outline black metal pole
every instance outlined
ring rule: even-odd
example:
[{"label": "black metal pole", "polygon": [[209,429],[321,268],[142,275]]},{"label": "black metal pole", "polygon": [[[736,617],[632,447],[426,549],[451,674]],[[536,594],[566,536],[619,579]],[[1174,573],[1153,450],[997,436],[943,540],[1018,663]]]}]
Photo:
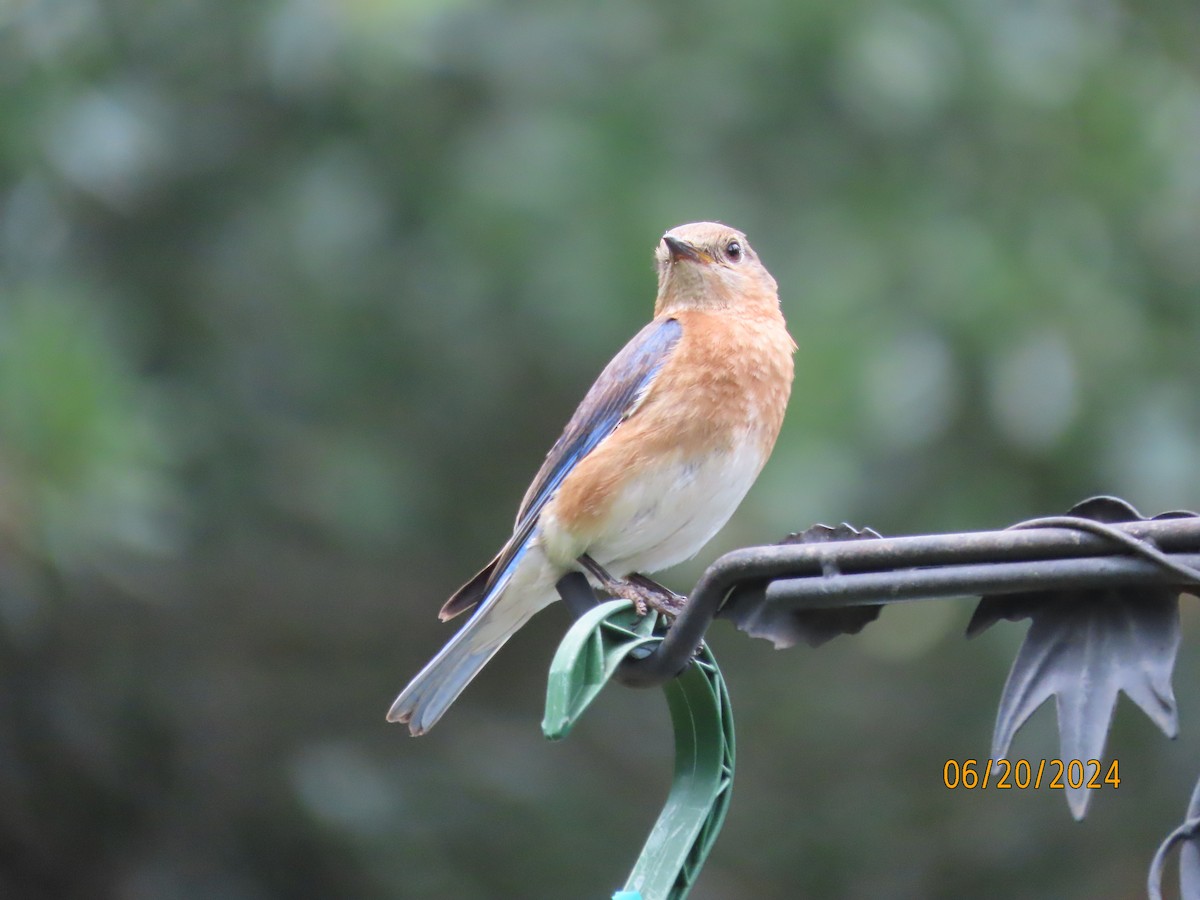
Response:
[{"label": "black metal pole", "polygon": [[[1101,526],[1083,519],[1079,527],[1018,528],[999,531],[750,547],[724,554],[701,576],[682,611],[657,649],[642,660],[626,660],[616,678],[629,686],[650,687],[669,681],[687,666],[710,624],[732,591],[742,584],[767,582],[767,602],[812,609],[941,597],[999,594],[1036,589],[1091,588],[1104,585],[1185,584],[1199,583],[1152,561],[1126,553],[1113,555],[1114,549],[1126,549],[1092,528],[1109,527],[1165,553],[1181,567],[1200,568],[1200,518],[1169,518]],[[572,578],[567,586],[574,605],[582,602],[580,581]],[[1072,520],[1064,518],[1052,521],[1069,524]]]}]

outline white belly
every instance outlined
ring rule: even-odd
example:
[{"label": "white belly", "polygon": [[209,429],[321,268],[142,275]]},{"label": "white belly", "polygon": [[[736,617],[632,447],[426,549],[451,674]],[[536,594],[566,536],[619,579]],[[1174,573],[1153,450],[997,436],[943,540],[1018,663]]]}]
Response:
[{"label": "white belly", "polygon": [[605,526],[586,551],[617,578],[633,572],[653,573],[692,557],[724,526],[754,482],[765,460],[756,443],[743,441],[740,447],[730,452],[699,459],[668,461],[630,481],[615,500]]}]

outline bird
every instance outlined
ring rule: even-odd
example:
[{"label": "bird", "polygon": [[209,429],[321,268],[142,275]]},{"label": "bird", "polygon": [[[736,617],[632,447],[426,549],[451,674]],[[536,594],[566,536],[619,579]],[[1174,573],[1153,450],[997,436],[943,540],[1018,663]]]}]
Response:
[{"label": "bird", "polygon": [[550,450],[520,503],[514,530],[495,558],[448,599],[439,614],[443,622],[473,609],[467,622],[401,692],[387,714],[388,721],[407,724],[412,735],[427,733],[495,653],[530,617],[557,599],[556,584],[566,573],[581,571],[606,594],[633,600],[642,614],[650,606],[670,612],[676,596],[645,576],[693,557],[727,522],[765,466],[781,429],[792,386],[795,343],[787,329],[775,281],[741,231],[718,222],[697,222],[668,229],[654,249],[658,284],[653,317],[604,368]]}]

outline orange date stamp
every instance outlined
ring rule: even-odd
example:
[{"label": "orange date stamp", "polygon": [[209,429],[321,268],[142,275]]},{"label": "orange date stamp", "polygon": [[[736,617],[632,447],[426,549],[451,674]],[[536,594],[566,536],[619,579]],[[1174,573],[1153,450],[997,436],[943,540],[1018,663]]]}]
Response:
[{"label": "orange date stamp", "polygon": [[943,783],[947,789],[1020,789],[1080,789],[1097,790],[1103,787],[1119,788],[1120,783],[1119,762],[1115,759],[1106,764],[1097,759],[1079,760],[1044,759],[1032,761],[1024,759],[1002,759],[983,759],[947,760],[943,768]]}]

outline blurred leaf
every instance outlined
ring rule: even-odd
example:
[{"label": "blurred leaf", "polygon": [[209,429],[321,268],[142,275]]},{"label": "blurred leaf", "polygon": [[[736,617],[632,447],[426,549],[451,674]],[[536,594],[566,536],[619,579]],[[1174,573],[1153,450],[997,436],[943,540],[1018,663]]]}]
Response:
[{"label": "blurred leaf", "polygon": [[52,285],[33,285],[9,295],[9,305],[0,318],[0,479],[9,487],[0,503],[0,525],[23,544],[67,567],[91,558],[96,542],[130,545],[145,550],[165,550],[174,544],[167,518],[173,499],[167,472],[172,450],[158,426],[147,386],[138,381],[99,311],[76,292]]}]

